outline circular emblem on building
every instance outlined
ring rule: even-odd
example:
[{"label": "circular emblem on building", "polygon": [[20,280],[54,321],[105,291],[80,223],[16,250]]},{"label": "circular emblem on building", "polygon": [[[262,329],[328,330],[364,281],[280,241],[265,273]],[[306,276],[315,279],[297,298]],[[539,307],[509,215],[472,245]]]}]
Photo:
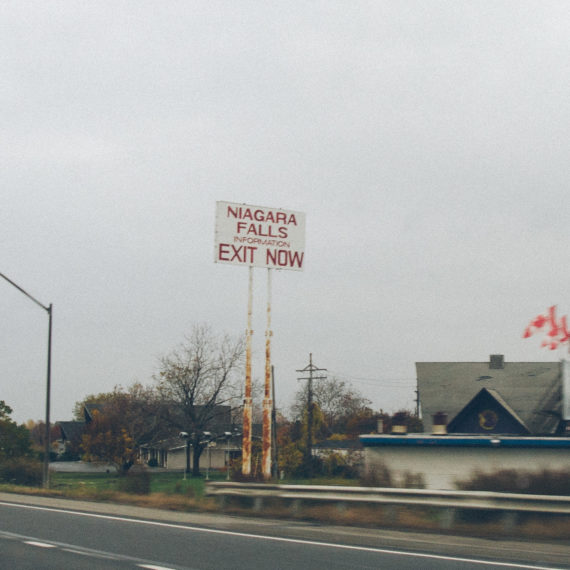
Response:
[{"label": "circular emblem on building", "polygon": [[486,430],[491,430],[495,428],[498,422],[498,417],[497,413],[491,410],[485,410],[479,413],[479,423],[480,427]]}]

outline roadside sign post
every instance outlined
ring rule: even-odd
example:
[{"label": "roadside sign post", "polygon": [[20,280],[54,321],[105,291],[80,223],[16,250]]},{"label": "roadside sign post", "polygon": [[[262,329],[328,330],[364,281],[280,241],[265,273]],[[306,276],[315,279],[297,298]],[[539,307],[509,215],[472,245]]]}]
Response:
[{"label": "roadside sign post", "polygon": [[242,475],[251,476],[252,401],[251,380],[251,344],[253,332],[252,327],[253,267],[261,267],[268,269],[267,286],[267,319],[265,357],[265,380],[263,406],[262,469],[264,479],[271,479],[271,443],[272,439],[271,426],[272,405],[271,374],[271,323],[272,269],[283,269],[300,271],[304,270],[305,228],[305,214],[294,211],[218,201],[216,207],[215,250],[215,262],[249,267],[248,303],[246,339],[246,353],[242,456]]}]

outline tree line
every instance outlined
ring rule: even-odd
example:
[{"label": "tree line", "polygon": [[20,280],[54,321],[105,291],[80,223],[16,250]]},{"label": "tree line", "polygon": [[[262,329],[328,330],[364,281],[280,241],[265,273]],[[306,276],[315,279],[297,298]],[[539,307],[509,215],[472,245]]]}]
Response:
[{"label": "tree line", "polygon": [[[75,422],[84,422],[83,429],[67,442],[67,458],[109,462],[117,466],[119,472],[125,473],[137,462],[141,446],[149,446],[184,434],[187,445],[193,447],[191,473],[198,477],[200,457],[207,444],[206,434],[221,435],[233,431],[232,427],[241,428],[245,339],[228,335],[216,335],[208,325],[197,325],[181,345],[161,358],[152,385],[146,386],[137,382],[127,387],[118,386],[110,392],[89,395],[74,405]],[[312,417],[313,443],[356,438],[359,434],[377,432],[380,419],[387,431],[393,416],[372,410],[370,401],[347,382],[333,377],[320,381],[313,389],[311,415],[307,408],[307,387],[300,388],[288,413],[280,412],[277,417],[278,470],[293,476],[303,476],[313,471],[313,465],[307,465],[306,456],[308,417]],[[8,453],[31,454],[34,447],[41,450],[42,424],[16,427],[8,422],[9,409],[3,402],[0,412],[0,459]],[[406,414],[409,422],[418,421],[411,412],[400,412]],[[22,444],[22,430],[26,431],[28,446]],[[12,439],[17,452],[4,442]],[[261,415],[259,408],[254,414],[254,420]],[[52,433],[52,441],[57,440],[57,433]]]}]

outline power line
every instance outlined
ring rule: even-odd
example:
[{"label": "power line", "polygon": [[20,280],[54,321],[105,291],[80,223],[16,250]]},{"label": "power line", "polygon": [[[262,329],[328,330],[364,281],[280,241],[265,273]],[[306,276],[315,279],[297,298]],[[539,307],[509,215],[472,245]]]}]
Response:
[{"label": "power line", "polygon": [[382,383],[380,384],[384,385],[389,384],[394,385],[408,383],[415,383],[416,378],[410,377],[392,377],[383,379],[378,377],[374,378],[370,377],[358,377],[349,375],[339,372],[329,370],[332,374],[340,379],[345,380],[350,382],[376,384]]}]

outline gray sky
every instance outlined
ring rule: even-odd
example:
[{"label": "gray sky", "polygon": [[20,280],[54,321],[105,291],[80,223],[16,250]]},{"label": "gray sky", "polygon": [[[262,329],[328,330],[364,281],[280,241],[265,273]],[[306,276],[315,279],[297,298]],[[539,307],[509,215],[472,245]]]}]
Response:
[{"label": "gray sky", "polygon": [[[213,263],[215,201],[224,200],[306,212],[306,271],[280,271],[273,278],[273,348],[278,406],[286,408],[311,351],[316,365],[352,384],[383,410],[414,406],[415,361],[482,361],[497,352],[510,361],[557,360],[562,354],[541,349],[539,339],[520,338],[528,320],[557,303],[561,314],[568,313],[568,182],[570,178],[570,11],[565,1],[218,2],[212,1],[33,2],[5,0],[0,6],[0,182],[0,270],[45,304],[54,303],[52,420],[70,419],[74,402],[117,385],[151,381],[159,357],[177,346],[197,323],[209,322],[215,330],[238,334],[247,328],[247,269]],[[13,407],[16,421],[44,418],[47,314],[4,281],[0,281],[0,397]],[[254,303],[254,377],[263,376],[266,271],[256,269]]]}]

